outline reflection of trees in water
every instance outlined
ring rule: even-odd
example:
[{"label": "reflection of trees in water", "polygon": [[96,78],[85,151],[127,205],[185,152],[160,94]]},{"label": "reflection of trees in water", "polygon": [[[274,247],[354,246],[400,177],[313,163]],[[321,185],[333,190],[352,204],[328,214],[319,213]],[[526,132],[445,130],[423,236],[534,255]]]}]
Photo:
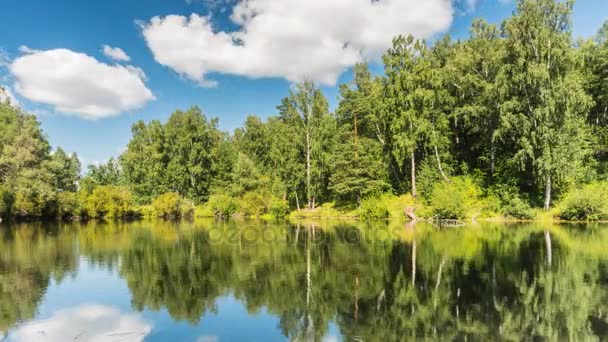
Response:
[{"label": "reflection of trees in water", "polygon": [[65,277],[77,269],[77,260],[71,235],[68,231],[63,231],[60,227],[54,226],[43,228],[37,225],[28,225],[13,229],[3,225],[0,235],[0,331],[5,331],[14,324],[33,318],[40,302],[51,279],[59,282]]},{"label": "reflection of trees in water", "polygon": [[[303,225],[222,223],[221,232],[233,238],[215,241],[213,229],[195,228],[188,224],[83,225],[76,230],[57,229],[49,234],[33,228],[10,231],[3,236],[0,263],[2,270],[0,278],[3,328],[32,316],[51,276],[59,279],[76,268],[74,242],[76,237],[80,252],[95,263],[118,271],[131,289],[133,308],[158,310],[165,308],[174,319],[197,323],[205,313],[215,311],[218,297],[232,293],[252,314],[264,309],[280,318],[279,329],[291,340],[320,340],[327,334],[329,322],[335,321],[346,340],[401,340],[414,338],[496,340],[566,339],[585,340],[607,337],[606,304],[608,276],[608,253],[598,246],[608,240],[608,234],[598,230],[587,232],[555,227],[483,227],[438,231],[422,226],[411,229],[403,238],[381,242],[358,238],[365,229],[352,225],[340,225],[327,230],[311,224]],[[275,232],[273,241],[261,242],[250,238],[265,231]]]}]

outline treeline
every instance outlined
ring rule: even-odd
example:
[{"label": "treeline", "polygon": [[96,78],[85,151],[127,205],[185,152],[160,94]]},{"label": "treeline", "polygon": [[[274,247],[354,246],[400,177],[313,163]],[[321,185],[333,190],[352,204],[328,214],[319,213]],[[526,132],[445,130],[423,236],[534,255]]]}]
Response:
[{"label": "treeline", "polygon": [[[278,115],[263,120],[252,115],[231,135],[219,130],[217,119],[207,119],[198,108],[173,113],[167,122],[137,122],[132,128],[133,137],[122,156],[103,165],[90,167],[85,177],[78,181],[81,210],[94,217],[112,212],[118,217],[129,211],[165,216],[193,212],[201,216],[243,214],[284,216],[291,210],[337,207],[358,216],[365,211],[373,217],[389,215],[386,206],[377,208],[381,194],[412,195],[401,202],[410,203],[425,214],[459,218],[491,214],[530,219],[534,214],[531,208],[554,208],[554,198],[568,206],[559,209],[559,216],[568,219],[608,219],[608,185],[605,181],[608,170],[608,22],[593,39],[573,41],[571,30],[572,1],[540,0],[519,0],[514,14],[498,27],[479,20],[473,23],[469,40],[453,41],[447,36],[430,46],[424,41],[409,37],[396,37],[383,58],[384,75],[372,75],[365,64],[355,66],[353,82],[340,86],[339,106],[333,113],[321,91],[311,82],[300,83],[278,106]],[[17,203],[18,186],[5,171],[2,162],[2,186],[8,189],[11,215],[36,215],[42,212],[53,212],[53,205],[46,204],[43,211],[24,211]],[[17,169],[44,168],[42,161],[55,159],[46,146],[40,153],[38,163],[18,163]],[[131,207],[107,208],[108,198],[130,203]],[[47,196],[51,203],[73,190],[53,187],[58,196]],[[89,197],[101,197],[97,209]],[[2,160],[14,158],[9,154],[3,149]],[[147,206],[168,193],[156,206]]]}]

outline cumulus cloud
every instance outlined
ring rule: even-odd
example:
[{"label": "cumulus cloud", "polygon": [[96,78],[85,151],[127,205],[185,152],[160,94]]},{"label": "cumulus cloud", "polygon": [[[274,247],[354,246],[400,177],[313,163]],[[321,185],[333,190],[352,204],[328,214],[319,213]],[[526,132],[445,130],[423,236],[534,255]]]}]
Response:
[{"label": "cumulus cloud", "polygon": [[13,333],[9,336],[9,340],[18,341],[45,341],[49,342],[72,341],[89,341],[93,342],[102,341],[143,341],[145,336],[151,331],[152,326],[144,321],[139,315],[126,314],[114,308],[100,305],[84,305],[79,307],[58,311],[52,315],[49,319],[36,321],[22,325]]},{"label": "cumulus cloud", "polygon": [[116,47],[112,47],[108,45],[103,45],[102,50],[104,54],[108,57],[117,61],[130,61],[131,58],[120,48]]},{"label": "cumulus cloud", "polygon": [[205,86],[215,85],[208,78],[208,74],[215,72],[256,78],[267,77],[278,77],[293,81],[309,79],[332,86],[344,70],[358,62],[378,58],[390,45],[393,37],[400,34],[412,34],[423,39],[446,30],[451,23],[454,12],[452,0],[305,0],[240,0],[232,8],[230,19],[240,29],[230,32],[217,30],[212,24],[211,17],[193,14],[188,17],[177,15],[155,17],[141,25],[143,35],[157,62]]},{"label": "cumulus cloud", "polygon": [[32,101],[53,106],[56,111],[68,114],[73,114],[89,119],[97,119],[116,115],[122,112],[137,109],[155,98],[152,92],[145,86],[145,76],[142,70],[133,66],[111,65],[105,64],[88,55],[65,49],[57,49],[41,51],[30,49],[30,53],[17,58],[9,65],[9,69],[15,80],[15,90],[22,96]]}]

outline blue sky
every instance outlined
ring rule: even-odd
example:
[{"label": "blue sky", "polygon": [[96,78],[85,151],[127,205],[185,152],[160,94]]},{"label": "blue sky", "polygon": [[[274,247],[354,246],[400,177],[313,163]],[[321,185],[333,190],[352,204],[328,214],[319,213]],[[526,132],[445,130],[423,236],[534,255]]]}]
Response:
[{"label": "blue sky", "polygon": [[[85,164],[101,162],[120,153],[130,139],[130,125],[138,120],[166,120],[173,110],[198,105],[208,116],[219,117],[221,129],[233,131],[250,113],[265,117],[276,113],[275,107],[288,92],[291,83],[305,77],[318,81],[333,107],[337,102],[337,84],[350,80],[350,65],[360,58],[374,59],[385,45],[390,43],[389,32],[410,31],[431,40],[446,31],[456,38],[466,38],[471,19],[480,17],[497,24],[515,9],[512,0],[461,0],[452,6],[445,0],[403,1],[387,12],[367,15],[368,10],[354,11],[350,7],[369,6],[362,0],[351,0],[357,4],[343,9],[337,5],[323,9],[329,16],[316,15],[313,5],[330,6],[328,1],[293,2],[293,9],[273,5],[271,0],[253,0],[255,8],[239,7],[245,18],[249,11],[264,14],[237,24],[230,16],[240,0],[2,0],[0,15],[0,84],[10,89],[24,109],[37,115],[52,145],[77,153]],[[608,0],[577,0],[573,17],[575,36],[590,37],[608,18]],[[104,45],[122,49],[129,57],[129,61],[114,60],[103,52]],[[350,52],[338,52],[330,59],[334,40],[348,39]],[[248,32],[228,38],[222,35],[238,32],[245,25]],[[358,25],[372,28],[366,31],[345,32]],[[108,85],[100,91],[91,83],[93,79]],[[247,48],[241,48],[234,37],[242,38]],[[324,60],[340,61],[326,68]],[[364,20],[367,24],[347,20]],[[62,68],[68,60],[74,63]],[[77,84],[70,88],[65,83]],[[151,20],[159,15],[157,23]],[[265,46],[255,50],[254,45]],[[377,64],[373,70],[382,70]],[[95,106],[87,106],[90,100]]]}]

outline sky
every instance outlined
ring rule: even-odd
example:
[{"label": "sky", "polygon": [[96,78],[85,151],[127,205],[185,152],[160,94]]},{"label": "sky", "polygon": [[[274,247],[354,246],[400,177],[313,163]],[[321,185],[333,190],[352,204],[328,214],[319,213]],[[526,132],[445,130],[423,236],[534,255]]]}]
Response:
[{"label": "sky", "polygon": [[[208,117],[219,117],[221,130],[234,131],[251,113],[265,118],[276,114],[276,107],[294,83],[307,79],[314,80],[321,88],[334,109],[338,101],[338,85],[350,81],[352,66],[358,62],[369,62],[374,72],[381,72],[380,57],[396,34],[411,34],[432,41],[447,33],[457,39],[466,39],[472,19],[479,18],[498,24],[512,13],[515,6],[513,0],[149,0],[0,0],[0,83],[24,110],[36,115],[52,146],[77,153],[84,165],[100,163],[123,152],[131,136],[130,126],[137,121],[166,120],[173,111],[198,105]],[[573,14],[574,37],[591,37],[608,17],[608,0],[577,0]]]}]

